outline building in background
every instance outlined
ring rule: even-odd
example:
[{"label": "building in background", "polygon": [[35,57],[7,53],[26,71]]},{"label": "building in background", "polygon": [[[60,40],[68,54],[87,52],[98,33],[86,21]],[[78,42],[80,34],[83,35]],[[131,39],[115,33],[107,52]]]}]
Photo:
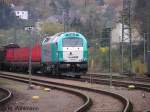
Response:
[{"label": "building in background", "polygon": [[15,15],[21,19],[26,20],[28,20],[28,11],[20,10],[16,10],[15,13]]},{"label": "building in background", "polygon": [[[121,23],[117,23],[115,27],[113,28],[112,33],[112,43],[118,43],[122,42],[122,24]],[[141,39],[141,35],[139,33],[137,29],[132,29],[132,42],[137,43],[139,43]],[[125,31],[124,42],[129,43],[130,42],[129,35],[129,31],[127,28]],[[127,27],[126,24],[125,27]]]},{"label": "building in background", "polygon": [[16,6],[13,4],[11,4],[11,6],[13,9],[15,14],[19,19],[28,20],[29,18],[29,12],[26,10],[24,10],[24,6]]}]

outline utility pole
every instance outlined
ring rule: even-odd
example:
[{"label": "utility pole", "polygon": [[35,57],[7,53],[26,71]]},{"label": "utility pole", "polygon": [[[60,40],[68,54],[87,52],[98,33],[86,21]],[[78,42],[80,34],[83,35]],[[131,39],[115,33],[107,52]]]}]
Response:
[{"label": "utility pole", "polygon": [[43,10],[45,14],[46,11],[46,0],[43,0]]},{"label": "utility pole", "polygon": [[84,0],[84,6],[86,9],[89,3],[89,0]]},{"label": "utility pole", "polygon": [[143,40],[144,44],[144,66],[146,63],[146,33],[144,33],[144,42]]},{"label": "utility pole", "polygon": [[29,70],[28,68],[29,76],[29,83],[28,88],[31,89],[32,87],[31,88],[32,82],[32,39],[33,27],[26,27],[25,29],[30,35],[30,40],[29,38],[30,43],[29,47],[30,45],[29,50]]},{"label": "utility pole", "polygon": [[69,22],[69,11],[65,9],[64,8],[63,15],[64,27],[64,32],[67,32],[69,29],[69,24],[68,26]]},{"label": "utility pole", "polygon": [[147,42],[147,51],[150,51],[150,15],[148,13],[147,16],[147,20],[146,25],[147,23],[146,30],[146,36],[147,40],[146,38]]},{"label": "utility pole", "polygon": [[12,43],[17,44],[17,30],[15,25],[14,30],[14,41],[13,39],[14,42]]},{"label": "utility pole", "polygon": [[132,35],[131,20],[131,0],[123,0],[123,5],[122,20],[122,38],[121,53],[121,71],[123,74],[124,70],[124,63],[125,65],[124,60],[124,46],[126,31],[128,32],[129,39],[130,51],[129,56],[129,60],[130,68],[128,69],[131,74],[132,70]]},{"label": "utility pole", "polygon": [[131,23],[131,1],[132,0],[128,1],[128,7],[129,5],[128,10],[128,17],[129,21],[128,19],[129,23],[128,21],[129,30],[129,34],[130,44],[130,73],[132,73],[133,72],[132,67],[132,30],[131,26],[132,28]]},{"label": "utility pole", "polygon": [[87,0],[85,0],[85,9],[87,5]]},{"label": "utility pole", "polygon": [[13,43],[16,44],[17,44],[17,27],[18,21],[15,21],[13,25],[14,27],[14,38]]},{"label": "utility pole", "polygon": [[110,31],[107,32],[109,32],[109,38],[108,36],[109,40],[109,65],[110,79],[110,88],[112,85],[112,50],[111,41],[112,37],[110,32],[111,32],[111,28],[110,30],[109,28]]},{"label": "utility pole", "polygon": [[29,32],[31,37],[30,37],[29,41],[30,39],[30,43],[29,54],[29,88],[31,88],[32,83],[31,79],[32,73],[32,30],[33,29],[29,28]]},{"label": "utility pole", "polygon": [[122,40],[121,45],[121,72],[123,75],[124,71],[124,15],[123,17],[124,14],[122,12],[122,37],[121,42]]}]

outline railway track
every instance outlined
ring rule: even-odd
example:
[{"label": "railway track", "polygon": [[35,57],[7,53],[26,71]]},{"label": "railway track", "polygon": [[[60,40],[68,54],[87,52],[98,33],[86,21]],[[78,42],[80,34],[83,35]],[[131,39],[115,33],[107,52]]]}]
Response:
[{"label": "railway track", "polygon": [[[142,79],[142,81],[137,81],[133,80],[123,80],[125,79],[117,76],[116,77],[118,78],[113,77],[115,78],[112,78],[112,85],[117,86],[128,87],[130,85],[134,85],[136,90],[137,89],[143,90],[149,92],[150,92],[150,83],[146,82],[143,81],[145,79]],[[93,83],[100,84],[109,85],[110,83],[110,78],[107,74],[107,76],[102,75],[100,76],[101,75],[97,76],[97,75],[92,77],[88,76],[83,76],[82,79],[78,79],[81,81],[87,81]],[[103,77],[105,78],[102,78]]]},{"label": "railway track", "polygon": [[8,101],[12,96],[12,94],[10,90],[4,88],[0,88],[0,97],[1,95],[0,100],[0,105],[4,104],[4,103],[8,102]]},{"label": "railway track", "polygon": [[[86,91],[93,92],[97,94],[101,94],[110,96],[115,99],[116,99],[122,103],[123,105],[123,107],[121,111],[124,112],[131,112],[132,110],[132,105],[129,100],[118,94],[110,92],[111,91],[106,91],[102,90],[89,88],[85,87],[77,86],[69,84],[65,84],[60,82],[58,83],[59,82],[54,82],[44,79],[46,80],[42,80],[45,78],[42,78],[38,77],[38,78],[34,76],[33,78],[32,76],[32,83],[34,84],[38,84],[39,86],[39,84],[44,86],[55,85],[57,87],[64,87],[68,89],[68,88],[81,90],[82,91]],[[10,73],[0,73],[0,77],[9,79],[14,80],[15,80],[27,83],[28,81],[28,76],[24,75],[13,75]],[[89,100],[91,99],[87,97],[89,96],[86,96],[86,101],[80,108],[75,111],[76,112],[83,112],[81,111],[85,112],[85,110],[87,111],[90,107],[92,103],[93,100]],[[85,102],[85,99],[84,100]]]},{"label": "railway track", "polygon": [[[134,86],[135,88],[133,89],[142,90],[148,92],[150,92],[150,78],[144,77],[139,77],[135,76],[131,77],[125,76],[113,76],[112,79],[112,83],[110,80],[111,77],[109,75],[93,74],[89,74],[85,76],[80,77],[82,78],[78,80],[82,81],[86,81],[90,83],[94,83],[92,84],[96,83],[97,84],[110,85],[111,82],[113,86],[122,87],[130,88],[129,87],[129,85],[133,85],[132,87]],[[150,110],[150,109],[146,110],[143,112],[149,112]]]},{"label": "railway track", "polygon": [[[141,82],[145,82],[150,83],[150,78],[148,77],[137,76],[133,75],[127,76],[123,75],[125,76],[118,76],[120,75],[116,76],[118,75],[113,75],[112,78],[118,80],[127,80]],[[110,75],[106,75],[99,73],[89,73],[85,76],[88,77],[86,76],[90,77],[91,76],[95,78],[107,79],[110,78]]]},{"label": "railway track", "polygon": [[[91,104],[92,103],[90,98],[86,95],[78,91],[76,91],[72,89],[67,88],[60,86],[62,87],[54,85],[53,85],[49,83],[43,83],[45,82],[38,80],[40,81],[34,80],[32,80],[32,84],[38,85],[51,88],[66,92],[71,93],[69,94],[73,94],[81,98],[83,101],[84,102],[83,105],[82,105],[73,112],[83,112],[87,111]],[[29,81],[28,79],[21,77],[14,76],[8,75],[6,76],[6,73],[5,76],[4,76],[0,74],[0,77],[3,78],[4,78],[12,80],[21,82],[26,83],[30,82]]]}]

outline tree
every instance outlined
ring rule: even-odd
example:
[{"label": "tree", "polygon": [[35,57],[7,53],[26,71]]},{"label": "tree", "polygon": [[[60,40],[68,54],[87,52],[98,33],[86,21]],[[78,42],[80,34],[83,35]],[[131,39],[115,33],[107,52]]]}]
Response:
[{"label": "tree", "polygon": [[10,7],[11,6],[3,2],[0,2],[0,29],[6,29],[10,27],[13,27],[15,24],[17,20],[17,19],[14,13],[13,12],[12,8]]},{"label": "tree", "polygon": [[149,5],[150,7],[150,0],[136,0],[135,9],[134,8],[135,18],[133,19],[137,18],[135,19],[139,21],[140,29],[141,33],[149,33],[150,31],[150,14],[149,13],[150,9]]},{"label": "tree", "polygon": [[64,28],[63,30],[64,26],[63,25],[59,23],[45,22],[40,25],[41,27],[41,32],[44,34],[48,34],[52,35],[59,32],[63,32]]}]

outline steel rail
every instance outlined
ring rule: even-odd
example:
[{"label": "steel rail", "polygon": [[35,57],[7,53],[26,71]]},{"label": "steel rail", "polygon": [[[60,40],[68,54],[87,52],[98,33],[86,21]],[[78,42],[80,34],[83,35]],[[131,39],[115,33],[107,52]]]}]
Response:
[{"label": "steel rail", "polygon": [[[115,86],[119,86],[126,87],[126,88],[130,85],[135,85],[135,89],[138,89],[143,90],[149,92],[150,92],[150,84],[139,83],[135,82],[128,81],[124,81],[112,80],[112,84]],[[102,79],[92,78],[92,82],[98,84],[100,84],[109,85],[110,81],[109,79]],[[81,79],[78,80],[86,81],[90,82],[90,78],[89,77],[85,77]]]},{"label": "steel rail", "polygon": [[[134,81],[145,82],[146,82],[150,83],[150,78],[146,77],[142,77],[133,75],[134,76],[112,76],[113,79],[121,80],[121,79]],[[100,73],[89,73],[85,76],[89,76],[92,75],[92,77],[97,77],[95,78],[99,77],[97,78],[104,78],[102,79],[106,78],[110,78],[110,76],[109,75],[105,75]]]},{"label": "steel rail", "polygon": [[145,112],[150,112],[150,108],[149,110],[142,111]]},{"label": "steel rail", "polygon": [[[131,102],[126,98],[116,93],[110,92],[111,91],[106,91],[98,89],[94,89],[92,87],[92,89],[90,88],[78,86],[66,84],[59,82],[61,83],[58,83],[46,80],[41,80],[37,78],[33,78],[32,76],[32,83],[35,84],[37,84],[34,82],[39,81],[42,83],[51,84],[59,86],[63,86],[68,88],[72,88],[76,89],[89,91],[94,92],[101,94],[110,95],[108,96],[114,97],[114,98],[119,100],[124,106],[123,110],[121,111],[124,112],[131,112],[133,108]],[[20,75],[21,76],[10,75],[11,73],[10,74],[6,73],[0,73],[0,74],[4,74],[2,75],[0,75],[0,77],[6,78],[9,79],[15,78],[15,80],[19,80],[17,81],[24,79],[27,81],[28,81],[28,78],[27,77],[23,77],[23,74],[22,76]],[[21,78],[23,79],[18,79]],[[81,112],[83,111],[78,111]],[[91,105],[90,103],[89,105]]]},{"label": "steel rail", "polygon": [[1,105],[9,101],[12,96],[12,92],[10,90],[3,88],[0,87],[0,91],[4,92],[5,95],[4,96],[1,100],[0,98],[0,105]]},{"label": "steel rail", "polygon": [[[84,112],[88,110],[92,104],[92,100],[89,98],[90,97],[78,91],[71,89],[58,86],[50,84],[52,85],[49,84],[51,83],[45,83],[39,80],[37,81],[32,79],[32,84],[39,85],[46,87],[47,87],[63,91],[73,94],[81,98],[84,102],[84,104],[77,108],[74,112]],[[9,76],[5,74],[5,76],[1,75],[1,74],[0,72],[0,77],[8,79],[17,81],[25,83],[27,83],[30,81],[28,79],[21,77],[14,77],[9,75]]]}]

